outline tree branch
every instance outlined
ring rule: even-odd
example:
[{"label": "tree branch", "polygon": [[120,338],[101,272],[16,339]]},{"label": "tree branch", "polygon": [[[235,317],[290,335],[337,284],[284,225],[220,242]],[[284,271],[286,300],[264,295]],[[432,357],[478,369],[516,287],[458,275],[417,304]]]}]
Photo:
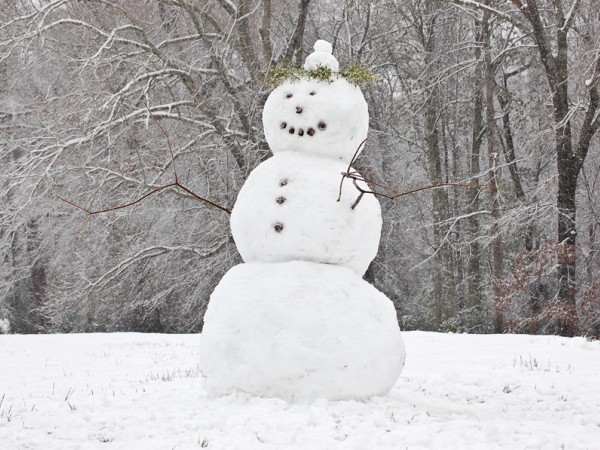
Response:
[{"label": "tree branch", "polygon": [[171,162],[174,174],[174,182],[160,186],[145,194],[135,200],[116,206],[95,210],[90,210],[60,196],[55,196],[60,200],[74,207],[83,211],[87,214],[86,223],[92,217],[96,215],[115,211],[133,206],[141,202],[145,199],[166,189],[171,188],[178,188],[187,193],[196,199],[208,204],[229,214],[231,214],[230,210],[197,194],[182,184],[179,179],[175,163],[175,159],[170,136],[151,112],[149,106],[146,106],[148,113],[158,127],[165,136],[167,140],[168,147],[171,157]]},{"label": "tree branch", "polygon": [[299,11],[297,24],[286,52],[284,58],[283,57],[284,62],[291,62],[295,54],[298,60],[301,55],[301,46],[304,34],[306,20],[308,13],[308,8],[311,0],[301,0],[299,3]]}]

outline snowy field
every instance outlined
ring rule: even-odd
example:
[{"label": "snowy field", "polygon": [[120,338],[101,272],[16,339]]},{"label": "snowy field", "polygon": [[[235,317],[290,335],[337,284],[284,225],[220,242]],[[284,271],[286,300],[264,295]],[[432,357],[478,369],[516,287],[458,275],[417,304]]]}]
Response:
[{"label": "snowy field", "polygon": [[278,399],[252,398],[241,393],[211,400],[204,393],[198,357],[199,335],[92,334],[88,335],[0,335],[0,449],[8,449],[339,449],[497,448],[600,449],[600,342],[555,337],[518,335],[462,335],[410,332],[404,334],[408,361],[400,379],[389,395],[364,402],[344,401],[337,402],[317,401],[311,404],[289,404]]}]

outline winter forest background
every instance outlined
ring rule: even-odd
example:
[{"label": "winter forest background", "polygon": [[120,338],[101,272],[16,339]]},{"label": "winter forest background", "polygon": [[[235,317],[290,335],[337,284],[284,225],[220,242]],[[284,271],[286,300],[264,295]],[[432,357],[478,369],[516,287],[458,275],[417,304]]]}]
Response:
[{"label": "winter forest background", "polygon": [[124,204],[173,181],[168,133],[182,185],[229,209],[249,172],[271,155],[262,134],[261,110],[270,89],[264,79],[269,66],[286,61],[301,64],[317,38],[329,40],[342,66],[359,64],[378,74],[377,80],[362,88],[370,108],[370,137],[356,167],[370,178],[399,192],[439,183],[463,183],[474,187],[430,190],[381,201],[385,223],[378,256],[367,273],[367,279],[394,301],[403,329],[479,332],[513,332],[600,335],[600,161],[599,146],[600,12],[596,0],[386,0],[370,2],[355,0],[3,0],[0,10],[0,331],[17,333],[105,331],[200,332],[203,313],[214,286],[232,265],[241,262],[230,233],[227,214],[172,186],[131,207],[87,218],[84,212],[57,199],[58,195],[92,211]]}]

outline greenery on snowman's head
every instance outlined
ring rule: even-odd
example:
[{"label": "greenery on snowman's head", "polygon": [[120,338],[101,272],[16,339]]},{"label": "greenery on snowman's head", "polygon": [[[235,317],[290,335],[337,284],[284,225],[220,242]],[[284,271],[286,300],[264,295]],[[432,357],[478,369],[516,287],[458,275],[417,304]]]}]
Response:
[{"label": "greenery on snowman's head", "polygon": [[338,72],[334,72],[328,67],[319,65],[316,69],[309,70],[287,63],[272,66],[269,70],[266,76],[266,83],[272,87],[275,87],[288,80],[293,82],[298,81],[303,78],[330,83],[339,78],[344,78],[350,83],[357,86],[361,86],[375,80],[377,76],[364,67],[356,64],[352,65],[346,70]]},{"label": "greenery on snowman's head", "polygon": [[355,64],[347,68],[341,75],[350,83],[358,86],[362,86],[368,83],[372,82],[377,78],[377,74],[374,73],[368,70],[366,67]]}]

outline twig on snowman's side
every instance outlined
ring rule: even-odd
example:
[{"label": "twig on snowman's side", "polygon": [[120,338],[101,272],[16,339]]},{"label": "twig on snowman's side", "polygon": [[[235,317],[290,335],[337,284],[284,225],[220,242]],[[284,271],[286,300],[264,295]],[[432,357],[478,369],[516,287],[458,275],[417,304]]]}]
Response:
[{"label": "twig on snowman's side", "polygon": [[[187,193],[191,195],[195,198],[208,204],[229,214],[231,214],[230,210],[199,195],[194,192],[179,182],[178,174],[176,168],[174,154],[172,147],[172,144],[170,136],[165,130],[160,123],[157,118],[153,116],[147,104],[146,106],[147,110],[150,116],[161,131],[165,136],[167,140],[167,144],[171,155],[171,163],[173,167],[175,181],[172,185],[179,188]],[[169,187],[168,185],[165,187]]]},{"label": "twig on snowman's side", "polygon": [[473,188],[480,188],[489,187],[489,183],[481,184],[473,184],[451,183],[441,183],[437,184],[429,185],[413,189],[412,190],[399,193],[392,196],[388,196],[384,194],[376,193],[375,194],[394,200],[399,197],[416,193],[421,191],[435,189],[439,189],[449,187],[461,187],[466,189]]},{"label": "twig on snowman's side", "polygon": [[171,139],[169,135],[159,122],[152,114],[148,106],[146,106],[149,115],[167,139],[167,144],[171,157],[171,164],[173,168],[174,176],[174,182],[169,183],[158,187],[143,195],[137,199],[124,204],[97,210],[90,210],[60,196],[55,196],[60,200],[72,206],[85,212],[87,216],[83,225],[85,226],[93,216],[118,210],[133,206],[139,203],[148,197],[168,188],[177,188],[185,192],[195,198],[227,213],[231,214],[230,210],[197,194],[187,187],[180,183],[175,163],[175,159]]},{"label": "twig on snowman's side", "polygon": [[167,188],[172,187],[178,185],[175,183],[169,183],[169,184],[161,186],[145,194],[141,197],[133,201],[120,205],[103,209],[97,210],[90,210],[77,204],[62,197],[57,195],[56,197],[60,200],[68,204],[85,212],[90,216],[109,212],[114,211],[132,206],[140,202],[146,198],[158,192]]},{"label": "twig on snowman's side", "polygon": [[[350,162],[346,171],[348,173],[350,173],[352,164],[354,164],[355,161],[362,148],[365,144],[368,138],[367,136],[361,143],[360,143],[355,152]],[[345,177],[343,176],[340,182],[339,191],[337,202],[341,201],[342,190],[343,184]]]},{"label": "twig on snowman's side", "polygon": [[[344,180],[348,178],[353,180],[353,184],[360,193],[356,200],[351,204],[351,209],[355,209],[362,199],[365,194],[371,194],[375,196],[380,196],[391,200],[395,200],[399,197],[416,193],[424,190],[437,189],[449,187],[478,188],[489,186],[487,183],[482,185],[478,184],[448,183],[441,183],[429,185],[398,193],[394,189],[374,181],[365,177],[358,172],[352,170],[352,166],[357,158],[360,151],[368,138],[365,138],[359,145],[350,162],[346,171],[341,173],[342,177],[340,182],[339,191],[337,202],[341,201],[342,190]],[[358,181],[363,182],[389,192],[392,194],[387,194],[383,192],[378,192],[374,190],[367,190],[359,186]]]},{"label": "twig on snowman's side", "polygon": [[[354,210],[362,198],[364,194],[371,194],[393,200],[403,196],[413,194],[421,191],[451,187],[462,187],[466,189],[471,188],[479,188],[488,187],[487,183],[482,185],[478,184],[448,183],[439,183],[425,186],[398,193],[397,193],[392,189],[364,177],[355,171],[352,172],[345,172],[341,174],[343,178],[349,178],[353,180],[353,184],[360,193],[359,195],[350,208]],[[371,190],[366,190],[359,186],[358,181],[374,185],[380,187],[393,193],[394,194],[388,194]]]},{"label": "twig on snowman's side", "polygon": [[372,192],[368,192],[362,189],[358,184],[356,179],[353,179],[353,183],[357,190],[359,190],[360,194],[359,195],[353,204],[352,203],[351,209],[354,210],[355,208],[359,203],[365,193],[374,193]]}]

